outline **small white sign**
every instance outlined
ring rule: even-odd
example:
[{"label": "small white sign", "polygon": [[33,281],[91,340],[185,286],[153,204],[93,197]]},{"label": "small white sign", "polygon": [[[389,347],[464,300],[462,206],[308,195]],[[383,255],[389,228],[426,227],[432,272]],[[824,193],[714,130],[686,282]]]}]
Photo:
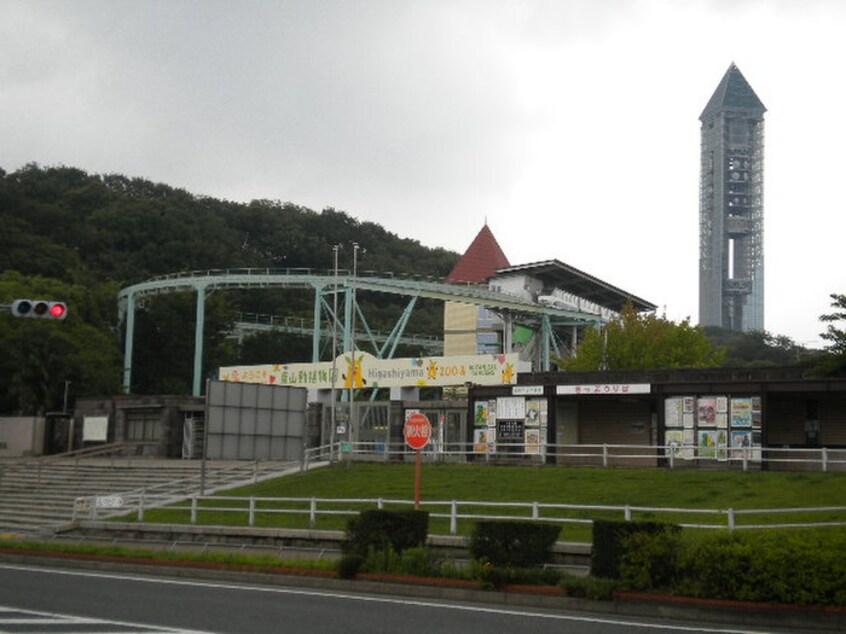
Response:
[{"label": "small white sign", "polygon": [[514,386],[512,389],[512,395],[517,396],[539,395],[543,395],[544,391],[544,386],[540,385],[536,385],[532,386]]},{"label": "small white sign", "polygon": [[108,417],[99,417],[85,416],[83,420],[83,441],[106,441],[108,438]]},{"label": "small white sign", "polygon": [[113,495],[111,496],[98,496],[95,500],[95,506],[98,508],[119,508],[124,506],[124,500],[123,496]]},{"label": "small white sign", "polygon": [[651,384],[583,384],[581,385],[560,385],[556,386],[556,394],[561,395],[616,395],[647,394],[651,394]]}]

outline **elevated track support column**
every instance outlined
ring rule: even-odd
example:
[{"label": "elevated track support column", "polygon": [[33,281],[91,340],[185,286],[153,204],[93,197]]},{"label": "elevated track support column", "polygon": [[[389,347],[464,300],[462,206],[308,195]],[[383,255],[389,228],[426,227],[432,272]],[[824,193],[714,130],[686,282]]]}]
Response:
[{"label": "elevated track support column", "polygon": [[194,369],[193,380],[193,385],[192,396],[201,396],[202,382],[203,335],[204,331],[204,323],[205,301],[206,289],[205,285],[197,285],[197,292],[196,316],[195,331]]},{"label": "elevated track support column", "polygon": [[322,312],[322,285],[314,284],[315,293],[314,300],[313,322],[312,345],[312,363],[318,363],[320,360],[320,344],[321,334]]},{"label": "elevated track support column", "polygon": [[550,320],[548,315],[542,315],[541,320],[541,331],[540,364],[541,371],[548,372],[550,368],[550,357],[551,347],[550,345],[553,340],[553,330],[551,326]]},{"label": "elevated track support column", "polygon": [[134,332],[135,312],[135,293],[128,293],[126,297],[126,325],[124,351],[123,376],[123,390],[124,394],[129,394],[131,390],[131,382]]}]

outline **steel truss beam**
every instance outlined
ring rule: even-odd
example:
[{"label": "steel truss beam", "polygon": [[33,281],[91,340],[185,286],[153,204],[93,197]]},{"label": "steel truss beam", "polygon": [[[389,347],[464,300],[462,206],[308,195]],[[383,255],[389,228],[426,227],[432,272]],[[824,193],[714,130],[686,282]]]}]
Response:
[{"label": "steel truss beam", "polygon": [[[382,277],[367,274],[356,276],[314,272],[307,269],[227,269],[179,273],[155,278],[122,289],[118,295],[119,316],[126,324],[124,351],[123,390],[128,394],[131,390],[135,312],[139,299],[150,296],[180,292],[197,292],[195,339],[193,395],[200,396],[202,388],[202,344],[206,294],[213,290],[292,288],[312,289],[315,294],[312,342],[314,362],[319,360],[322,314],[325,309],[331,320],[343,327],[343,351],[352,350],[352,318],[354,309],[378,355],[392,357],[400,340],[418,299],[423,298],[485,306],[508,316],[509,323],[516,317],[536,322],[541,319],[544,351],[542,363],[545,370],[549,367],[548,353],[550,345],[555,346],[551,323],[583,326],[600,324],[600,315],[550,307],[482,287],[457,285],[386,275]],[[352,293],[359,290],[384,293],[409,297],[409,301],[382,348],[376,344],[378,336],[371,331],[362,312],[353,300]],[[323,297],[334,292],[344,292],[344,317],[341,323]],[[510,351],[510,337],[506,337],[506,352]]]}]

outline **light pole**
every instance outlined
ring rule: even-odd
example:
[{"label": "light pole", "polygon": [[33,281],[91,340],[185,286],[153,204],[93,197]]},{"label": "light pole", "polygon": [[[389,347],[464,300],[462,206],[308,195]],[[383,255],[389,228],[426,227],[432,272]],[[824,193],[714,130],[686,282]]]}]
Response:
[{"label": "light pole", "polygon": [[334,452],[336,428],[336,374],[337,342],[337,333],[338,291],[338,256],[340,244],[333,245],[334,264],[333,283],[333,304],[332,327],[332,361],[331,384],[331,392],[330,403],[331,407],[330,420],[330,462],[332,462],[334,457]]}]

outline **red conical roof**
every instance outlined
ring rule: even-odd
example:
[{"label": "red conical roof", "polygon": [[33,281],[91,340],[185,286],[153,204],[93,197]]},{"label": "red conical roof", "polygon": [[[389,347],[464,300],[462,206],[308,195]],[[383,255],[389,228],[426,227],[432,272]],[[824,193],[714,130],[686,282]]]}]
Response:
[{"label": "red conical roof", "polygon": [[510,267],[510,263],[486,223],[445,280],[448,283],[482,283],[492,276],[498,269]]}]

